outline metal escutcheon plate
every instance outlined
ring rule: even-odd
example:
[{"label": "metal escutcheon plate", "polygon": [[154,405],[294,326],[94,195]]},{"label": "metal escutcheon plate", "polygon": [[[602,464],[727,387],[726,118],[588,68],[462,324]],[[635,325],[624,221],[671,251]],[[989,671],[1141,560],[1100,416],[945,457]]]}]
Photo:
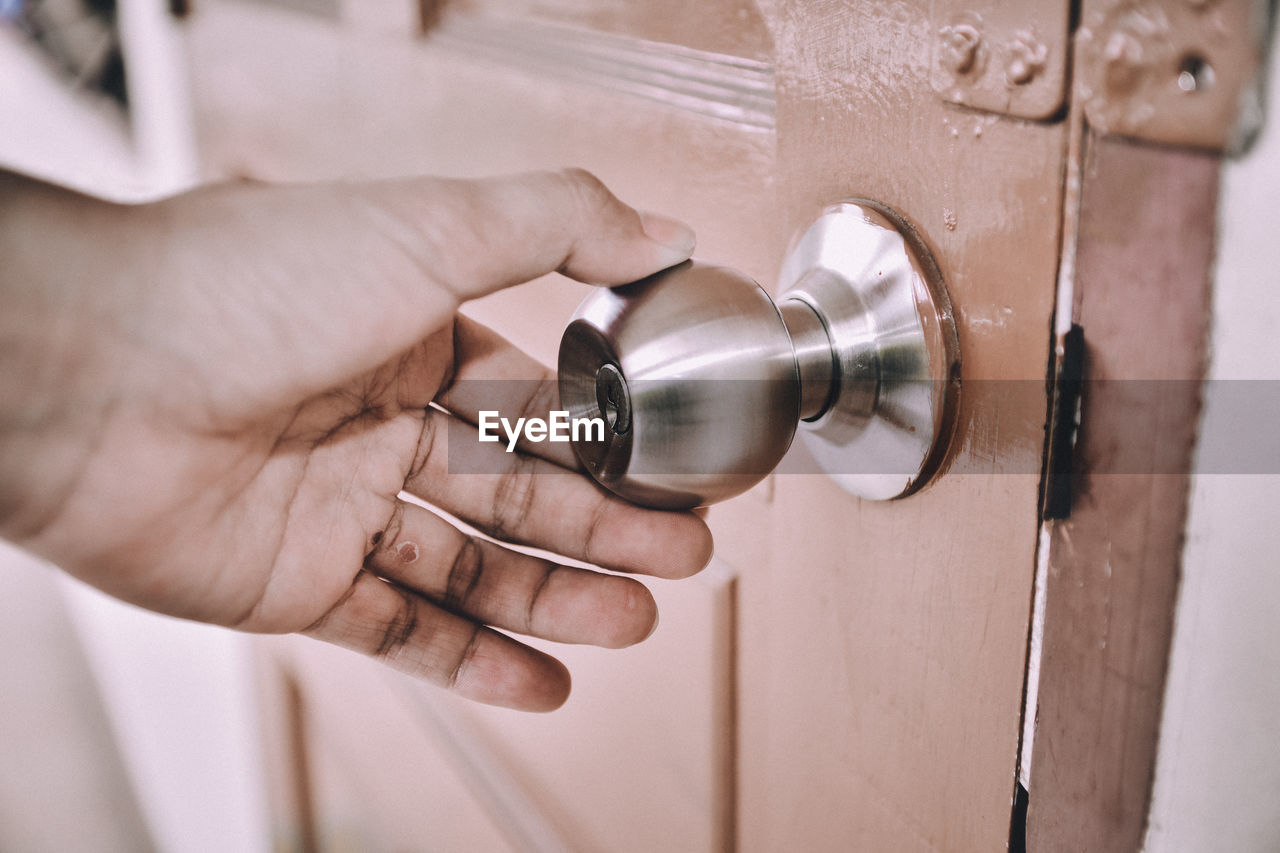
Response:
[{"label": "metal escutcheon plate", "polygon": [[899,215],[872,201],[852,200],[829,207],[797,241],[784,262],[780,275],[780,304],[789,298],[805,302],[820,315],[832,344],[838,385],[827,409],[811,421],[801,422],[799,436],[820,467],[850,493],[868,499],[885,500],[908,495],[924,486],[943,464],[957,416],[960,381],[959,348],[952,309],[937,267],[921,239]]}]

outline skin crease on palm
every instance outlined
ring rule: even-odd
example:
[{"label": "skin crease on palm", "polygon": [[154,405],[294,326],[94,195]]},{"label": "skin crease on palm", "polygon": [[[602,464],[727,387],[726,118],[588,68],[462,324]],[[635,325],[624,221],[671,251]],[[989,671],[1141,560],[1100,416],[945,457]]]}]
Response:
[{"label": "skin crease on palm", "polygon": [[461,379],[550,378],[547,370],[483,327],[455,314],[463,301],[555,271],[598,286],[627,283],[688,258],[695,242],[687,226],[626,207],[588,173],[574,170],[474,181],[431,179],[299,186],[219,185],[146,205],[119,207],[17,176],[0,173],[0,513],[0,533],[114,596],[163,613],[259,632],[299,632],[380,658],[391,666],[480,701],[530,710],[553,710],[567,698],[571,681],[564,665],[503,632],[619,648],[645,639],[657,623],[656,605],[646,587],[631,578],[557,565],[466,534],[400,495],[403,489],[499,540],[533,546],[616,571],[677,579],[698,572],[711,558],[711,536],[699,515],[641,509],[609,495],[583,475],[565,475],[571,460],[502,453],[488,474],[449,474],[444,439],[449,418],[474,419],[479,408],[520,412],[550,401],[478,398]]}]

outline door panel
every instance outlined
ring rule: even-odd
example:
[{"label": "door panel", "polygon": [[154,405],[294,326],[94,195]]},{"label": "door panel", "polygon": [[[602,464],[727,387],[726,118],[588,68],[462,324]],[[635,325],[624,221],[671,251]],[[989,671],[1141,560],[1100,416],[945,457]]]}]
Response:
[{"label": "door panel", "polygon": [[[739,267],[771,288],[788,240],[825,206],[848,196],[868,196],[902,211],[934,252],[954,302],[961,341],[964,384],[959,431],[945,477],[915,497],[887,504],[859,502],[819,475],[784,473],[710,513],[723,570],[661,591],[664,618],[657,637],[626,653],[573,650],[576,696],[565,710],[542,719],[427,700],[463,720],[502,758],[548,819],[586,849],[996,850],[1008,841],[1037,529],[1037,485],[1045,412],[1043,393],[1058,251],[1064,128],[968,111],[945,102],[932,88],[930,66],[937,2],[722,4],[736,16],[713,20],[677,4],[663,4],[695,18],[675,32],[611,2],[469,3],[446,11],[425,40],[208,0],[194,22],[191,42],[199,113],[209,170],[288,178],[433,172],[468,175],[572,164],[593,169],[627,201],[683,218],[699,231],[699,256]],[[475,303],[468,310],[547,362],[584,286],[550,279]],[[511,46],[513,9],[540,22]]]},{"label": "door panel", "polygon": [[272,849],[354,851],[456,850],[523,851],[529,847],[495,817],[492,805],[474,785],[453,744],[439,732],[423,725],[388,673],[367,666],[361,657],[336,647],[324,647],[299,637],[268,637],[259,642],[259,676],[271,726],[263,734],[272,764]]},{"label": "door panel", "polygon": [[929,87],[930,3],[798,4],[786,5],[775,24],[778,77],[778,192],[784,233],[794,233],[824,204],[846,195],[867,195],[904,212],[934,251],[955,308],[961,349],[963,383],[960,423],[949,472],[918,496],[887,504],[858,502],[818,477],[779,477],[770,523],[777,553],[788,557],[744,578],[741,589],[741,642],[742,744],[765,744],[740,755],[742,834],[770,850],[802,836],[825,849],[1003,850],[1008,838],[1037,530],[1036,497],[1045,408],[1042,396],[1057,264],[1063,128],[972,113],[944,103]]},{"label": "door panel", "polygon": [[723,564],[715,563],[694,584],[650,583],[661,611],[661,627],[647,642],[623,652],[535,643],[560,657],[574,673],[574,695],[557,713],[535,717],[458,700],[443,702],[433,693],[422,697],[448,713],[461,715],[531,797],[544,817],[556,824],[573,850],[715,851],[733,848],[733,575]]}]

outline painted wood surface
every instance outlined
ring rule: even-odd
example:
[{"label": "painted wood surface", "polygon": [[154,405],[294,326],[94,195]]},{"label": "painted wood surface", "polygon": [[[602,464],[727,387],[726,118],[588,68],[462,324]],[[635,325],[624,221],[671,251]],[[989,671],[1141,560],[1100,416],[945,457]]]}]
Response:
[{"label": "painted wood surface", "polygon": [[305,641],[297,636],[262,638],[260,678],[267,703],[263,743],[278,768],[270,791],[274,809],[272,848],[283,851],[378,851],[447,850],[524,851],[533,849],[495,818],[491,802],[473,784],[468,770],[439,731],[425,725],[403,696],[405,677],[368,666],[354,653]]},{"label": "painted wood surface", "polygon": [[1035,502],[1045,401],[1034,389],[1045,373],[1061,207],[1062,128],[966,112],[943,103],[928,85],[931,30],[924,4],[784,4],[774,21],[778,71],[778,194],[784,234],[796,231],[823,204],[847,194],[869,195],[905,213],[934,251],[956,310],[965,387],[950,473],[915,498],[891,504],[859,503],[820,477],[778,477],[771,520],[773,549],[767,571],[753,570],[742,586],[742,614],[741,694],[743,835],[759,850],[780,849],[800,837],[816,849],[982,851],[1003,849],[1008,837],[1035,545]]},{"label": "painted wood surface", "polygon": [[[818,475],[783,474],[711,514],[721,558],[736,574],[731,597],[708,578],[670,592],[652,669],[611,653],[574,670],[584,705],[575,725],[612,733],[589,748],[622,756],[635,746],[608,724],[612,678],[633,676],[631,718],[670,735],[645,742],[655,761],[699,768],[661,784],[694,807],[687,822],[646,802],[622,802],[614,829],[598,814],[567,821],[584,841],[609,837],[610,849],[646,849],[621,830],[634,820],[677,820],[699,848],[984,851],[1002,849],[1008,838],[1037,527],[1036,496],[1044,416],[1043,391],[1057,260],[1065,134],[1061,125],[998,119],[945,104],[930,87],[931,3],[761,3],[747,16],[768,34],[742,50],[774,84],[774,122],[748,123],[625,93],[610,74],[572,79],[471,49],[443,17],[437,39],[341,25],[211,0],[193,18],[190,46],[209,173],[290,179],[442,172],[464,175],[573,164],[597,171],[625,200],[686,219],[700,232],[700,256],[739,267],[770,287],[788,241],[825,205],[852,194],[877,198],[905,214],[935,253],[957,309],[966,384],[959,436],[945,478],[914,498],[891,504],[860,503]],[[560,822],[573,802],[598,802],[598,778],[566,774],[533,747],[541,721],[463,712],[546,799],[539,807]],[[549,279],[485,301],[470,310],[547,361],[583,288]],[[716,54],[695,30],[665,35],[618,26],[609,37],[674,38],[671,54],[714,62]],[[666,716],[673,689],[690,710],[686,721]],[[708,686],[682,682],[705,671]],[[716,737],[732,737],[727,758]]]}]

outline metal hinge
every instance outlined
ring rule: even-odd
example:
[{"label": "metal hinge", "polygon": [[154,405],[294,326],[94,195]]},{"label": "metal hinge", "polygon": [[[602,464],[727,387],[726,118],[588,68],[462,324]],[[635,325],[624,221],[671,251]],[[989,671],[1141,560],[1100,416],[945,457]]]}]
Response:
[{"label": "metal hinge", "polygon": [[1074,324],[1062,338],[1061,349],[1055,362],[1050,391],[1049,415],[1046,430],[1045,456],[1040,501],[1042,519],[1063,519],[1069,516],[1072,503],[1074,479],[1074,455],[1081,419],[1085,348],[1083,327]]},{"label": "metal hinge", "polygon": [[946,100],[961,106],[1021,118],[1043,120],[1064,116],[1069,76],[1074,76],[1074,93],[1093,131],[1160,143],[1231,153],[1244,151],[1263,125],[1262,79],[1271,29],[1272,0],[1081,0],[1073,44],[1071,3],[1066,0],[1034,0],[1014,4],[989,1],[955,12],[937,11],[931,21],[934,31],[930,84]]},{"label": "metal hinge", "polygon": [[1243,152],[1263,124],[1262,76],[1271,26],[1269,0],[1084,0],[1080,26],[1077,32],[1077,94],[1092,130],[1154,142],[1231,153]]},{"label": "metal hinge", "polygon": [[1071,4],[1065,0],[1026,0],[1016,3],[989,0],[956,13],[947,12],[943,3],[931,19],[934,32],[930,85],[946,100],[966,107],[1028,119],[1048,119],[1060,113],[1065,102]]}]

